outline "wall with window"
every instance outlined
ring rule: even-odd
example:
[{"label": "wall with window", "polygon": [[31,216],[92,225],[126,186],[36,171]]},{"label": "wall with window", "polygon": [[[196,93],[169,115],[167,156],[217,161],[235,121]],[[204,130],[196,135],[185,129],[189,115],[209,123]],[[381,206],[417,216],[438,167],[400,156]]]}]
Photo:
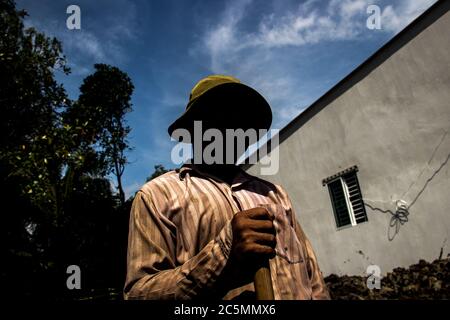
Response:
[{"label": "wall with window", "polygon": [[[450,93],[450,13],[440,7],[397,37],[341,83],[280,132],[280,170],[276,175],[261,177],[283,186],[288,191],[298,218],[314,247],[324,274],[365,274],[368,265],[380,265],[382,275],[398,266],[407,266],[421,259],[434,260],[441,254],[445,257],[449,253],[450,237]],[[258,175],[260,165],[249,167],[248,172]]]}]

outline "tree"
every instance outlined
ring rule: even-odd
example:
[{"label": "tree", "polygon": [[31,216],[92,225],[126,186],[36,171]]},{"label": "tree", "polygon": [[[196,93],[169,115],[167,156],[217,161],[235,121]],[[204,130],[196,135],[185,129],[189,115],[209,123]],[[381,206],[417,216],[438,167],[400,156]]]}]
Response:
[{"label": "tree", "polygon": [[[88,293],[89,288],[120,288],[123,282],[126,246],[127,220],[130,202],[120,206],[105,175],[111,172],[117,173],[119,187],[121,191],[121,179],[126,161],[124,154],[128,147],[126,137],[130,129],[125,125],[124,115],[131,110],[130,97],[134,87],[127,75],[116,68],[104,65],[96,65],[96,72],[84,80],[79,101],[69,101],[62,85],[57,83],[54,76],[55,72],[68,73],[60,42],[56,39],[47,37],[33,28],[25,29],[23,25],[24,11],[17,11],[13,0],[0,0],[0,105],[2,113],[0,120],[0,186],[2,221],[0,225],[0,245],[2,261],[0,280],[8,294],[16,296],[33,296],[51,298],[58,298]],[[75,262],[83,266],[89,284],[83,293],[68,292],[61,281],[66,275],[66,267]]]},{"label": "tree", "polygon": [[[62,54],[61,44],[57,39],[48,37],[32,28],[24,29],[22,20],[26,15],[26,11],[16,11],[14,2],[10,0],[0,1],[0,75],[0,99],[2,110],[2,117],[0,117],[0,162],[12,168],[8,176],[15,175],[26,177],[27,183],[23,187],[24,192],[30,194],[34,202],[46,210],[51,207],[56,205],[55,184],[60,176],[62,163],[65,152],[59,151],[62,142],[60,130],[57,124],[60,116],[60,110],[68,104],[67,96],[63,87],[55,81],[53,74],[56,69],[66,73],[70,72],[65,63],[65,58]],[[48,200],[48,195],[53,195],[53,199]]]},{"label": "tree", "polygon": [[134,87],[128,75],[117,68],[104,64],[95,64],[95,73],[85,78],[81,86],[79,99],[65,113],[66,124],[70,127],[76,129],[78,139],[83,151],[87,150],[92,144],[98,155],[97,161],[99,171],[103,174],[113,173],[117,181],[117,187],[121,204],[125,204],[125,195],[122,184],[122,177],[127,161],[125,152],[130,149],[127,139],[130,129],[125,120],[126,114],[132,110],[131,97]]},{"label": "tree", "polygon": [[22,20],[26,15],[26,11],[16,11],[14,1],[6,0],[0,2],[0,82],[0,97],[2,112],[0,119],[0,163],[4,168],[3,182],[7,184],[13,181],[20,184],[21,194],[25,196],[44,213],[48,213],[47,223],[51,223],[56,215],[58,184],[60,180],[62,167],[66,153],[64,149],[64,136],[59,125],[60,112],[69,102],[65,91],[62,85],[58,84],[54,78],[54,72],[58,70],[67,74],[69,70],[66,66],[60,43],[57,39],[48,37],[32,28],[24,29]]},{"label": "tree", "polygon": [[[0,6],[0,103],[2,114],[0,118],[0,186],[2,201],[1,245],[3,262],[1,276],[2,282],[7,284],[5,289],[12,294],[18,293],[22,295],[34,289],[35,280],[44,279],[43,273],[53,269],[56,253],[51,249],[57,241],[53,236],[61,217],[58,212],[63,169],[67,154],[65,139],[60,123],[61,112],[69,103],[64,88],[54,80],[54,71],[68,72],[60,43],[57,39],[48,37],[32,28],[25,29],[23,23],[26,12],[16,10],[14,1],[9,0],[1,0]],[[30,273],[34,274],[33,281],[22,275]],[[52,287],[48,282],[44,288]]]},{"label": "tree", "polygon": [[24,29],[22,20],[27,15],[25,11],[16,11],[14,2],[10,0],[2,0],[0,4],[0,29],[1,33],[0,42],[0,100],[2,108],[2,116],[0,120],[0,145],[4,148],[15,149],[19,143],[29,143],[30,139],[40,134],[53,124],[57,117],[58,108],[64,106],[67,100],[66,94],[62,85],[57,84],[53,76],[54,70],[60,70],[68,74],[69,70],[65,65],[65,58],[62,54],[60,42],[54,38],[49,38],[32,28]]}]

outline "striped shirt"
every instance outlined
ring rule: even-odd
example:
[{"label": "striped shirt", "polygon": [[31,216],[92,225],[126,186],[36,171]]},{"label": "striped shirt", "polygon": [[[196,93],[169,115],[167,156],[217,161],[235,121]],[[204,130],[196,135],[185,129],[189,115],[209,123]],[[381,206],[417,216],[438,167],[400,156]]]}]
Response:
[{"label": "striped shirt", "polygon": [[186,165],[178,169],[164,174],[148,182],[137,192],[132,207],[130,217],[127,263],[127,275],[124,290],[124,299],[190,299],[202,297],[212,297],[217,293],[219,298],[228,299],[238,298],[242,293],[255,292],[253,283],[221,293],[215,285],[227,261],[232,241],[231,219],[236,212],[253,208],[263,204],[273,204],[283,209],[276,213],[274,222],[277,242],[275,258],[270,260],[270,266],[275,299],[328,299],[329,296],[312,247],[297,221],[287,194],[281,187],[252,176],[241,170],[230,185],[191,166]]}]

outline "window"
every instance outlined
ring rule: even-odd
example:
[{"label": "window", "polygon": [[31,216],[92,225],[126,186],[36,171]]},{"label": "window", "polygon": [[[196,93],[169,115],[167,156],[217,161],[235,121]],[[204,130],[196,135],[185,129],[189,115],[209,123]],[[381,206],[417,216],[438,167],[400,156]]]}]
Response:
[{"label": "window", "polygon": [[337,226],[338,228],[350,225],[354,226],[360,223],[368,221],[360,188],[356,174],[359,169],[355,166],[354,166],[328,178],[323,180],[323,184],[328,186],[330,197],[332,204]]}]

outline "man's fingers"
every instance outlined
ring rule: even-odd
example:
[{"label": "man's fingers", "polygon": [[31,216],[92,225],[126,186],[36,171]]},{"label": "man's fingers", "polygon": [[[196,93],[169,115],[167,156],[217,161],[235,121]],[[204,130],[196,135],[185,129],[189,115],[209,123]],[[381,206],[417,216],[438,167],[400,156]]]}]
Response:
[{"label": "man's fingers", "polygon": [[273,220],[274,218],[268,211],[266,208],[261,207],[258,207],[245,211],[247,217],[251,219],[258,220]]},{"label": "man's fingers", "polygon": [[266,245],[262,245],[257,243],[253,243],[248,245],[247,250],[249,254],[252,254],[256,256],[266,256],[267,258],[271,258],[275,256],[275,249],[271,247]]},{"label": "man's fingers", "polygon": [[254,231],[270,233],[271,234],[275,234],[275,228],[273,222],[268,220],[253,220],[249,225],[250,229],[254,230]]},{"label": "man's fingers", "polygon": [[233,246],[232,248],[233,256],[244,259],[251,264],[253,264],[275,257],[276,237],[276,232],[273,221],[274,220],[271,214],[264,208],[259,207],[236,213],[232,220],[233,236]]},{"label": "man's fingers", "polygon": [[275,235],[271,234],[263,233],[257,233],[255,232],[253,236],[254,242],[255,242],[262,245],[268,246],[272,248],[275,248],[276,246],[276,239]]}]

